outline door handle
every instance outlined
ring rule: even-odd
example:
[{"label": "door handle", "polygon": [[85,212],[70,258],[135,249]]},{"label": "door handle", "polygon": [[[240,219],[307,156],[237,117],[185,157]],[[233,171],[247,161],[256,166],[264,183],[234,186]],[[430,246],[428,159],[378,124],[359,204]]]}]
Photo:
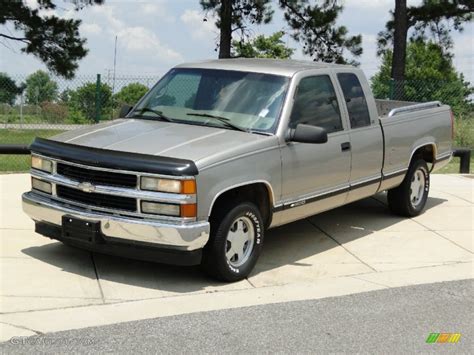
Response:
[{"label": "door handle", "polygon": [[350,142],[343,142],[345,143],[341,143],[341,151],[349,151],[351,149],[351,145]]}]

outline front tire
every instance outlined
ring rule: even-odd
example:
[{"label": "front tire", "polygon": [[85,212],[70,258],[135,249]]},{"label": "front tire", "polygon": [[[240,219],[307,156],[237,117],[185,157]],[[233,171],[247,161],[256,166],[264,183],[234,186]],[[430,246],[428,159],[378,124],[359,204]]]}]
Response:
[{"label": "front tire", "polygon": [[208,274],[217,279],[223,281],[232,282],[241,280],[248,276],[253,269],[257,261],[262,249],[264,236],[264,226],[260,211],[253,203],[244,202],[231,207],[224,208],[211,219],[211,233],[209,242],[204,249],[202,265],[204,269]]},{"label": "front tire", "polygon": [[388,204],[391,211],[398,215],[409,217],[413,217],[419,215],[423,210],[427,201],[429,191],[430,179],[428,167],[425,161],[421,159],[418,159],[411,164],[401,185],[388,191]]}]

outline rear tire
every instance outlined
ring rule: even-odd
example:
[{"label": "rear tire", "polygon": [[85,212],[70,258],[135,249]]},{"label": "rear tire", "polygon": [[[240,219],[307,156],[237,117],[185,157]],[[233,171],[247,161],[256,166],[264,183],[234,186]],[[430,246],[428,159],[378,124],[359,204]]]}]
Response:
[{"label": "rear tire", "polygon": [[203,252],[202,266],[209,275],[221,281],[232,282],[241,280],[247,277],[253,269],[257,261],[262,249],[264,236],[264,226],[260,211],[254,204],[247,202],[243,202],[236,205],[220,208],[218,213],[211,218],[211,233],[209,241]]},{"label": "rear tire", "polygon": [[430,181],[428,166],[423,159],[418,159],[412,162],[402,183],[397,187],[388,191],[388,204],[391,211],[396,214],[407,217],[413,217],[419,215],[424,209],[428,197]]}]

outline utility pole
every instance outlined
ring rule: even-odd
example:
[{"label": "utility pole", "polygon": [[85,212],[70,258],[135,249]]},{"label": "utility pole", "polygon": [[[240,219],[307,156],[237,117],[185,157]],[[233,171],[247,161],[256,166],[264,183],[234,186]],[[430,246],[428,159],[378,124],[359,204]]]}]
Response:
[{"label": "utility pole", "polygon": [[111,74],[113,70],[114,69],[106,68],[105,70],[107,74],[106,82],[109,86],[111,83]]}]

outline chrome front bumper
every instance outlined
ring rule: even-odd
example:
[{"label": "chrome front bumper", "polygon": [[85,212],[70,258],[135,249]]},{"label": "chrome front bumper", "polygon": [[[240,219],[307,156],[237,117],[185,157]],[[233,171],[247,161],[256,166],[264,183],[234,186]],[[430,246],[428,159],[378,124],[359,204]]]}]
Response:
[{"label": "chrome front bumper", "polygon": [[41,196],[32,192],[27,192],[22,195],[23,205],[23,211],[36,222],[44,222],[56,225],[60,227],[63,215],[68,215],[92,221],[101,221],[100,225],[101,231],[105,239],[108,237],[123,240],[123,242],[137,242],[150,243],[157,247],[165,247],[185,251],[191,251],[203,248],[209,238],[210,225],[208,221],[187,222],[181,223],[153,220],[130,218],[95,212],[90,212],[64,205]]}]

